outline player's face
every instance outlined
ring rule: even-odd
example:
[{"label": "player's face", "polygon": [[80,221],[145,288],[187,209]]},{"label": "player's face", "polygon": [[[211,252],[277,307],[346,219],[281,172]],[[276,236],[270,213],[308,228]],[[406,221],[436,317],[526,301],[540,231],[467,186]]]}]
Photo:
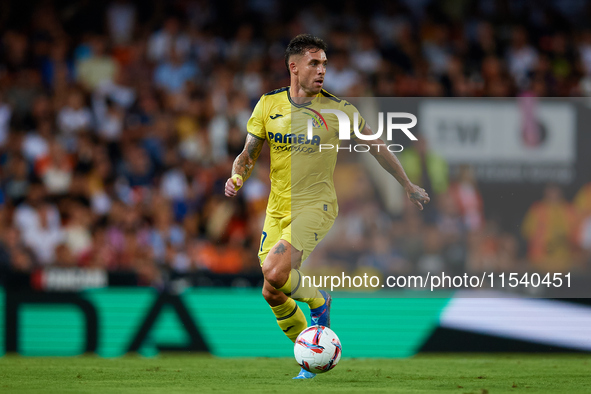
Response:
[{"label": "player's face", "polygon": [[310,95],[315,95],[319,93],[323,87],[325,72],[326,74],[327,60],[326,53],[322,50],[311,49],[313,50],[308,51],[296,61],[296,70],[299,83],[303,91]]}]

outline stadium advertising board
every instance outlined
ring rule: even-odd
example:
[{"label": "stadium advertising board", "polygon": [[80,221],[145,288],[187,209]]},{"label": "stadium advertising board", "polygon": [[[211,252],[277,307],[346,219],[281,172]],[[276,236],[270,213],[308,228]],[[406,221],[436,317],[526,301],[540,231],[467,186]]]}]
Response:
[{"label": "stadium advertising board", "polygon": [[525,181],[570,183],[574,177],[574,164],[577,157],[576,146],[576,131],[577,123],[575,106],[567,102],[551,102],[527,97],[503,101],[495,100],[424,100],[419,105],[420,127],[432,147],[452,165],[456,164],[471,164],[475,166],[478,178],[485,181],[518,182]]},{"label": "stadium advertising board", "polygon": [[[292,350],[285,346],[285,339],[269,322],[267,307],[260,298],[258,289],[204,289],[190,288],[179,295],[160,293],[151,288],[112,287],[65,293],[15,292],[0,288],[0,355],[13,351],[25,356],[73,356],[91,352],[103,357],[117,357],[134,351],[144,356],[155,356],[161,351],[208,352],[220,357],[290,357]],[[367,298],[359,294],[340,294],[337,307],[341,313],[333,319],[348,357],[409,357],[420,351],[509,351],[519,349],[530,351],[590,351],[591,347],[587,333],[591,318],[590,307],[558,301],[504,298],[499,295],[476,299],[460,296],[437,298],[372,298],[372,308],[367,308]],[[372,319],[372,335],[367,337],[357,335],[368,319]],[[449,340],[455,336],[469,335],[474,340],[468,341]],[[246,318],[253,323],[248,325],[236,324]],[[381,312],[377,321],[373,314],[377,309]],[[242,300],[236,309],[236,299]]]},{"label": "stadium advertising board", "polygon": [[[258,288],[232,289],[206,289],[190,288],[178,295],[160,293],[153,288],[131,287],[107,287],[67,293],[22,292],[0,289],[0,354],[15,352],[27,356],[73,356],[92,351],[102,357],[118,357],[132,351],[145,356],[153,356],[162,351],[208,352],[220,357],[291,357],[293,349],[285,344],[287,339],[276,328]],[[447,302],[447,298],[404,299],[388,298],[372,301],[373,308],[368,309],[363,297],[342,297],[337,308],[348,311],[334,318],[334,324],[339,327],[339,336],[347,349],[347,357],[407,357],[415,354],[436,327],[442,309]],[[383,314],[373,327],[374,334],[370,339],[357,334],[373,316],[374,310],[380,310]],[[247,318],[249,325],[241,324]]]}]

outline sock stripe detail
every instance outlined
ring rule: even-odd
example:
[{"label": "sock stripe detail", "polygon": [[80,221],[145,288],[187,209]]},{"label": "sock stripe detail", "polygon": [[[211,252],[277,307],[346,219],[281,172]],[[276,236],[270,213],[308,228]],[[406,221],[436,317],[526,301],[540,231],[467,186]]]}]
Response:
[{"label": "sock stripe detail", "polygon": [[285,320],[291,317],[298,311],[298,307],[296,303],[295,307],[292,312],[290,312],[287,316],[275,318],[277,319],[277,321]]},{"label": "sock stripe detail", "polygon": [[298,275],[298,280],[297,284],[294,288],[293,291],[288,295],[294,294],[296,293],[300,286],[301,282],[301,272],[300,274],[299,270],[294,269],[293,271],[295,271]]}]

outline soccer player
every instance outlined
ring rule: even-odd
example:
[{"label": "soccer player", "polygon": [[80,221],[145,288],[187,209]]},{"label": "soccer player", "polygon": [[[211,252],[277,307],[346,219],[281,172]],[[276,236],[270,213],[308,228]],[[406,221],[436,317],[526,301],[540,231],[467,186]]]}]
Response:
[{"label": "soccer player", "polygon": [[[225,196],[234,197],[251,174],[265,141],[269,144],[271,155],[271,190],[258,254],[264,277],[263,296],[272,309],[279,326],[288,338],[294,341],[307,326],[305,315],[298,307],[295,300],[309,304],[312,323],[330,327],[331,296],[326,292],[315,288],[302,288],[299,267],[331,228],[338,212],[333,176],[337,154],[337,149],[320,150],[320,144],[339,146],[339,129],[336,115],[331,115],[332,125],[327,124],[328,115],[322,115],[321,109],[341,110],[351,121],[358,120],[358,128],[364,135],[374,135],[362,117],[354,117],[355,107],[346,101],[339,99],[322,89],[327,65],[326,45],[322,39],[303,33],[292,40],[285,51],[285,62],[290,74],[290,86],[264,94],[257,104],[248,123],[245,148],[233,163],[232,176],[225,184]],[[371,152],[378,161],[405,189],[410,200],[421,210],[431,200],[425,190],[411,183],[397,158],[386,147],[382,139],[362,142],[373,147]],[[296,379],[314,378],[315,374],[302,369]],[[314,125],[312,139],[307,132],[308,122]],[[305,122],[307,116],[313,121]]]}]

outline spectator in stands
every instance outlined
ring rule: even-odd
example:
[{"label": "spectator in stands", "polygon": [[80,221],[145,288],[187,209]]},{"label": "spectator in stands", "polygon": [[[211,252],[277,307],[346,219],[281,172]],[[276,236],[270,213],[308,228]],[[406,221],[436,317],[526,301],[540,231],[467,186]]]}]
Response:
[{"label": "spectator in stands", "polygon": [[360,78],[358,72],[349,66],[349,54],[343,50],[330,53],[331,59],[331,67],[327,69],[324,84],[327,90],[334,93],[335,95],[347,97],[351,88],[356,84],[359,83]]},{"label": "spectator in stands", "polygon": [[44,84],[49,87],[55,87],[58,75],[65,75],[66,80],[69,82],[74,79],[74,64],[68,57],[68,43],[63,39],[52,44],[48,57],[43,62],[41,66],[42,75]]},{"label": "spectator in stands", "polygon": [[60,132],[67,136],[81,132],[86,132],[90,131],[93,124],[93,119],[92,114],[89,108],[85,106],[83,93],[78,90],[72,90],[68,96],[67,105],[60,109],[57,115],[57,121]]},{"label": "spectator in stands", "polygon": [[118,0],[111,2],[106,10],[106,18],[109,35],[113,43],[117,45],[125,45],[130,43],[133,37],[134,31],[136,27],[137,13],[136,6],[131,1],[125,0]]},{"label": "spectator in stands", "polygon": [[37,123],[36,129],[32,130],[24,136],[22,143],[22,153],[28,161],[34,163],[39,159],[45,156],[49,153],[49,147],[54,138],[53,123],[51,119],[40,119]]},{"label": "spectator in stands", "polygon": [[119,70],[119,66],[107,52],[107,44],[104,37],[96,36],[91,41],[91,56],[79,62],[76,67],[77,71],[77,79],[87,90],[92,91],[102,84],[116,81]]},{"label": "spectator in stands", "polygon": [[158,63],[165,60],[169,57],[172,50],[173,50],[180,56],[185,56],[189,54],[191,43],[189,36],[181,30],[181,24],[177,17],[168,17],[164,22],[162,29],[155,32],[150,36],[148,43],[148,56],[150,60]]},{"label": "spectator in stands", "polygon": [[56,259],[54,266],[64,268],[68,268],[77,267],[77,262],[67,245],[62,243],[56,247],[55,252]]},{"label": "spectator in stands", "polygon": [[187,83],[194,80],[197,75],[198,71],[193,62],[189,62],[182,58],[180,54],[173,48],[171,49],[167,60],[163,61],[156,69],[154,73],[154,82],[157,87],[162,89],[166,92],[171,94],[178,93],[182,90],[187,88]]},{"label": "spectator in stands", "polygon": [[475,231],[482,228],[484,224],[484,210],[482,197],[477,185],[472,168],[465,165],[460,167],[459,173],[457,181],[452,184],[450,188],[450,193],[462,216],[466,228],[470,231]]},{"label": "spectator in stands", "polygon": [[574,205],[581,224],[579,230],[577,238],[580,246],[585,252],[587,262],[591,262],[591,183],[588,183],[579,190],[574,199]]},{"label": "spectator in stands", "polygon": [[591,29],[585,29],[580,35],[578,50],[582,63],[584,72],[588,77],[591,76]]},{"label": "spectator in stands", "polygon": [[19,154],[13,154],[8,160],[6,167],[6,171],[3,177],[2,188],[5,194],[5,197],[18,206],[26,197],[29,192],[30,182],[29,171],[26,160]]},{"label": "spectator in stands", "polygon": [[528,42],[527,30],[521,26],[517,26],[513,28],[511,45],[507,52],[507,60],[509,71],[515,79],[517,85],[523,88],[528,84],[530,75],[538,59],[538,53]]},{"label": "spectator in stands", "polygon": [[68,212],[67,213],[68,217],[67,222],[64,228],[64,242],[62,245],[66,247],[68,251],[61,251],[62,257],[66,256],[74,261],[78,261],[86,253],[92,248],[92,237],[91,230],[92,218],[89,207],[82,201],[70,200],[67,205]]},{"label": "spectator in stands", "polygon": [[431,33],[424,38],[423,51],[425,57],[429,64],[431,72],[436,75],[440,75],[443,74],[447,67],[451,54],[451,49],[448,36],[449,34],[447,27],[440,25],[436,25],[431,29]]},{"label": "spectator in stands", "polygon": [[146,151],[141,147],[132,144],[126,151],[124,157],[122,174],[124,175],[124,178],[130,188],[143,187],[148,187],[152,185],[154,173],[153,165]]},{"label": "spectator in stands", "polygon": [[35,173],[42,180],[49,195],[62,195],[68,192],[72,181],[74,166],[74,160],[72,156],[65,151],[60,142],[56,140],[51,140],[48,154],[41,157],[35,162]]},{"label": "spectator in stands", "polygon": [[372,75],[378,72],[379,69],[382,65],[382,56],[376,44],[376,41],[372,34],[365,32],[358,38],[356,47],[351,56],[351,62],[353,66],[358,72],[365,73]]},{"label": "spectator in stands", "polygon": [[11,106],[7,103],[3,101],[3,96],[0,90],[0,148],[5,144],[8,138],[9,128],[10,123],[12,115],[12,111]]},{"label": "spectator in stands", "polygon": [[408,261],[405,260],[401,252],[386,234],[377,233],[369,237],[371,245],[367,254],[363,255],[358,263],[359,266],[363,268],[372,268],[377,270],[381,273],[387,275],[397,275],[410,272],[411,267]]},{"label": "spectator in stands", "polygon": [[[153,255],[157,262],[163,263],[168,258],[167,253],[170,253],[169,246],[174,249],[180,248],[185,242],[185,234],[183,228],[174,222],[173,213],[170,207],[163,198],[159,196],[154,196],[152,204],[152,215],[153,223],[149,235],[149,242],[151,246]],[[172,261],[174,264],[174,257]]]},{"label": "spectator in stands", "polygon": [[528,257],[531,263],[542,272],[564,272],[576,265],[576,255],[574,251],[577,223],[576,213],[572,204],[565,200],[561,188],[556,185],[548,185],[544,192],[544,197],[541,201],[537,202],[530,208],[525,216],[522,226],[522,234],[528,243]]},{"label": "spectator in stands", "polygon": [[24,243],[33,251],[38,262],[44,265],[55,264],[55,251],[58,245],[62,243],[64,239],[64,234],[62,230],[59,214],[54,206],[46,201],[42,201],[38,206],[35,213],[38,220],[35,226],[28,226],[23,232]]}]

